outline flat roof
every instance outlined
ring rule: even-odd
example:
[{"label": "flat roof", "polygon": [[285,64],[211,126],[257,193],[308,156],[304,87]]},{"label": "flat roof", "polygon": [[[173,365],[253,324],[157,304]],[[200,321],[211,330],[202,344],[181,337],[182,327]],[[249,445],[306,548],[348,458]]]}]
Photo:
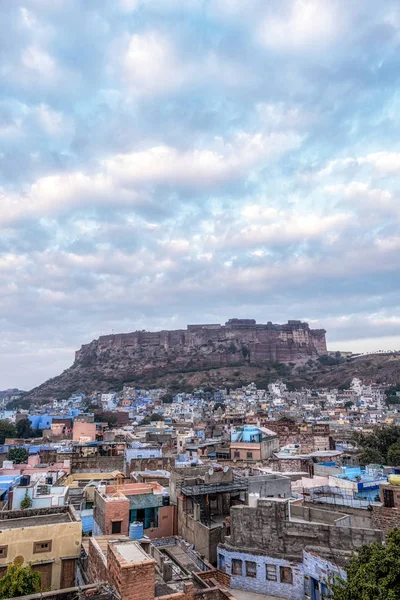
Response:
[{"label": "flat roof", "polygon": [[39,515],[28,517],[0,520],[0,531],[10,529],[22,528],[39,526],[57,524],[73,522],[69,513],[70,512],[62,512],[53,514]]},{"label": "flat roof", "polygon": [[150,558],[142,549],[138,543],[131,541],[133,542],[119,543],[115,544],[114,546],[117,552],[123,557],[126,562],[133,563],[137,563],[141,562]]}]

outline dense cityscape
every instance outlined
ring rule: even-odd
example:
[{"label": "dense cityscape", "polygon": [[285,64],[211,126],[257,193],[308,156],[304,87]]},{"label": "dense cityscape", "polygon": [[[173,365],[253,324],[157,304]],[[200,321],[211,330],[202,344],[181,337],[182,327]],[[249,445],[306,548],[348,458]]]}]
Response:
[{"label": "dense cityscape", "polygon": [[42,590],[84,589],[93,598],[149,599],[204,600],[243,598],[252,592],[275,598],[297,599],[314,598],[313,590],[328,599],[330,576],[345,578],[349,559],[363,544],[382,543],[386,534],[400,523],[400,386],[364,382],[354,377],[349,387],[289,390],[284,380],[277,380],[261,390],[254,383],[234,389],[202,390],[172,394],[166,389],[141,389],[126,385],[119,392],[79,394],[24,406],[24,393],[14,389],[2,392],[0,422],[2,465],[0,472],[2,539],[0,569],[4,572],[22,556],[41,577]]}]

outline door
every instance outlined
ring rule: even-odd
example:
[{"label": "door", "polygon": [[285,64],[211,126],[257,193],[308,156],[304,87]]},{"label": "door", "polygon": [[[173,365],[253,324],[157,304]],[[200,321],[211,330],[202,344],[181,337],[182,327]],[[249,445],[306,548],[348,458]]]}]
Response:
[{"label": "door", "polygon": [[320,600],[320,596],[319,581],[313,578],[311,578],[312,594],[312,600]]},{"label": "door", "polygon": [[384,506],[389,508],[393,508],[394,506],[394,494],[393,490],[384,488],[383,491]]},{"label": "door", "polygon": [[121,532],[121,525],[122,521],[113,521],[112,524],[112,534],[120,534]]},{"label": "door", "polygon": [[62,559],[61,579],[60,588],[63,589],[73,587],[75,586],[75,559]]},{"label": "door", "polygon": [[52,569],[52,563],[43,563],[41,564],[33,564],[32,567],[33,570],[41,573],[41,587],[42,591],[46,591],[51,589]]}]

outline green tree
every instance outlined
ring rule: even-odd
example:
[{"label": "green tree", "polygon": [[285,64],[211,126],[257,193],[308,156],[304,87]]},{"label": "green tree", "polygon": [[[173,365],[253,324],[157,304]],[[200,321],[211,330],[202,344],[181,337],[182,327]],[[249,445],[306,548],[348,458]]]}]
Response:
[{"label": "green tree", "polygon": [[400,465],[400,442],[391,445],[388,450],[387,455],[387,461],[388,465],[395,466],[396,466]]},{"label": "green tree", "polygon": [[95,418],[96,422],[101,423],[107,423],[109,428],[113,427],[117,422],[117,416],[111,411],[104,411],[106,412],[101,412],[97,413]]},{"label": "green tree", "polygon": [[153,413],[150,417],[150,419],[152,422],[159,421],[164,421],[164,416],[158,413]]},{"label": "green tree", "polygon": [[380,451],[375,448],[367,448],[363,450],[359,456],[360,465],[364,466],[370,464],[384,464],[385,462],[384,457]]},{"label": "green tree", "polygon": [[25,495],[22,501],[21,500],[20,508],[24,510],[32,507],[32,500],[28,494],[28,492],[26,489]]},{"label": "green tree", "polygon": [[23,396],[16,398],[7,403],[7,409],[10,410],[18,409],[29,410],[31,407],[31,401]]},{"label": "green tree", "polygon": [[14,438],[16,434],[16,431],[14,425],[10,422],[6,420],[0,420],[0,444],[4,444],[6,438]]},{"label": "green tree", "polygon": [[0,579],[0,598],[5,599],[23,596],[36,593],[41,591],[41,574],[38,572],[33,570],[30,565],[26,566],[13,564],[8,566],[7,571],[4,577]]},{"label": "green tree", "polygon": [[394,426],[384,427],[382,429],[378,429],[372,434],[358,436],[358,445],[365,451],[372,448],[378,450],[383,458],[383,463],[387,462],[387,454],[390,446],[400,441],[400,427]]},{"label": "green tree", "polygon": [[345,402],[344,406],[346,410],[346,413],[350,407],[351,408],[354,404],[354,402],[350,400]]},{"label": "green tree", "polygon": [[147,416],[142,420],[140,424],[143,425],[147,425],[157,421],[164,421],[164,416],[158,413],[153,413],[152,415],[148,416]]},{"label": "green tree", "polygon": [[387,406],[400,404],[400,396],[394,395],[390,395],[392,396],[386,396],[385,402]]},{"label": "green tree", "polygon": [[17,447],[13,448],[10,448],[7,455],[7,459],[12,461],[18,464],[25,463],[27,462],[29,454],[28,452],[29,451],[22,447]]},{"label": "green tree", "polygon": [[351,559],[347,572],[347,581],[339,580],[333,583],[331,587],[334,600],[398,600],[400,596],[400,529],[394,529],[387,534],[386,545],[376,543],[362,546],[357,555]]},{"label": "green tree", "polygon": [[396,392],[400,391],[400,384],[397,384],[390,387],[385,390],[385,395],[386,393],[387,398],[394,396],[396,396]]},{"label": "green tree", "polygon": [[165,404],[169,404],[173,403],[173,395],[171,394],[165,394],[161,399],[164,405]]},{"label": "green tree", "polygon": [[27,417],[18,421],[16,425],[16,437],[21,438],[26,438],[39,437],[43,434],[41,430],[36,430],[32,429],[30,420]]}]

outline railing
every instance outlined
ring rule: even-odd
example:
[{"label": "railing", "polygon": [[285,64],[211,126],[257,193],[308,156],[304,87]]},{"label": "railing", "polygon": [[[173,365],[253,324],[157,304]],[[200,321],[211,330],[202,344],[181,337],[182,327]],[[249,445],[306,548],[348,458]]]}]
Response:
[{"label": "railing", "polygon": [[233,491],[246,491],[248,488],[248,483],[238,479],[235,479],[231,482],[215,484],[203,484],[188,486],[182,486],[181,489],[182,493],[186,496],[198,496],[211,494],[228,492]]}]

